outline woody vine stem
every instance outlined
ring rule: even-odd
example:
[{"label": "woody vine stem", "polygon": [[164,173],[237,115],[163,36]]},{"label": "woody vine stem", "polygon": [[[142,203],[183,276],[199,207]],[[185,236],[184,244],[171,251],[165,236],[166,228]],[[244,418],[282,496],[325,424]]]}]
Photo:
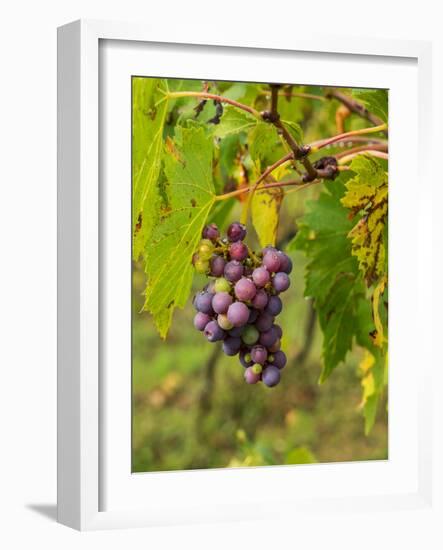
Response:
[{"label": "woody vine stem", "polygon": [[[323,96],[315,96],[308,94],[310,99],[325,100],[336,99],[350,112],[354,113],[371,122],[373,126],[341,133],[306,145],[299,144],[281,119],[278,110],[278,104],[279,96],[287,94],[280,92],[281,84],[270,84],[270,93],[264,92],[270,96],[270,109],[260,112],[252,107],[223,96],[205,91],[198,92],[190,91],[168,92],[166,98],[194,97],[203,103],[208,100],[213,100],[217,105],[228,104],[253,116],[259,120],[273,125],[291,151],[265,169],[255,182],[249,186],[216,196],[216,201],[221,201],[244,194],[251,193],[246,205],[246,210],[255,191],[260,187],[260,190],[274,188],[295,187],[300,190],[325,180],[334,180],[340,171],[350,169],[347,165],[357,154],[365,153],[384,159],[388,158],[388,146],[386,140],[365,138],[370,134],[379,133],[387,133],[388,125],[371,113],[361,104],[357,101],[336,90],[330,90]],[[299,172],[297,162],[301,164],[304,170],[299,178],[266,183],[266,179],[279,167],[287,163],[293,163],[295,170]],[[352,147],[335,155],[324,157],[312,163],[309,156],[328,146],[340,143],[345,144],[349,143],[353,145],[361,140],[363,144],[357,147]],[[198,105],[195,112],[199,112]]]}]

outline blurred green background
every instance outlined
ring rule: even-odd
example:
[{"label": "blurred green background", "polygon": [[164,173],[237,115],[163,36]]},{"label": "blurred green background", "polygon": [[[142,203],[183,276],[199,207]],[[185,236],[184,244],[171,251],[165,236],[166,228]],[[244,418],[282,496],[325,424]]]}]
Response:
[{"label": "blurred green background", "polygon": [[[284,309],[278,320],[283,330],[282,348],[288,355],[288,364],[282,372],[282,381],[276,388],[267,388],[263,384],[247,385],[243,378],[244,370],[236,357],[228,357],[221,353],[220,344],[210,344],[193,326],[192,296],[184,310],[176,310],[170,332],[166,341],[160,339],[148,313],[142,311],[145,277],[140,265],[134,263],[133,276],[133,472],[343,461],[387,459],[388,439],[386,403],[382,404],[375,425],[369,436],[364,435],[364,420],[359,408],[361,393],[359,364],[364,353],[357,348],[323,385],[318,384],[321,367],[321,347],[322,337],[311,302],[303,296],[304,255],[299,252],[291,253],[294,263],[290,289],[283,297]],[[304,200],[319,191],[315,189],[286,196],[279,229],[279,242],[292,237],[294,212],[302,213]],[[207,278],[196,275],[193,294],[204,286]],[[229,220],[235,220],[239,215],[239,205],[234,205]],[[254,245],[254,231],[249,227],[248,242]]]}]

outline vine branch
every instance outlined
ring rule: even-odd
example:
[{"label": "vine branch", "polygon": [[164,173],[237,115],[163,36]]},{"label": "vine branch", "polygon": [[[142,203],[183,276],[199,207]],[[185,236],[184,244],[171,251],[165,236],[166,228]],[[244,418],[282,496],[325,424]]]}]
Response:
[{"label": "vine branch", "polygon": [[336,99],[344,105],[350,111],[354,113],[367,120],[376,126],[380,126],[383,122],[381,119],[372,113],[362,104],[353,98],[335,89],[331,89],[326,92],[325,97],[328,99]]},{"label": "vine branch", "polygon": [[257,119],[261,120],[261,114],[256,110],[254,108],[231,99],[220,95],[207,92],[182,91],[180,92],[168,92],[166,97],[173,98],[188,97],[192,97],[204,99],[212,99],[221,103],[229,104],[242,110],[247,112],[252,115]]}]

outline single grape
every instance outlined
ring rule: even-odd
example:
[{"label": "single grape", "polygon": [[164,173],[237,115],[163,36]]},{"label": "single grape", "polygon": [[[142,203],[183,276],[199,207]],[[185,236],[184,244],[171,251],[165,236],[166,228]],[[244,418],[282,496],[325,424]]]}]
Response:
[{"label": "single grape", "polygon": [[259,289],[254,297],[251,302],[252,306],[258,310],[262,310],[267,306],[268,302],[268,295],[266,291],[262,289]]},{"label": "single grape", "polygon": [[200,292],[195,296],[194,301],[194,306],[197,311],[208,314],[213,314],[212,303],[212,299],[214,294],[207,292]]},{"label": "single grape", "polygon": [[233,356],[237,354],[240,350],[241,346],[241,338],[229,337],[224,340],[222,347],[224,353],[229,356]]},{"label": "single grape", "polygon": [[197,330],[202,331],[204,330],[207,324],[211,321],[211,317],[208,315],[204,313],[199,311],[200,312],[197,312],[194,318],[194,326]]},{"label": "single grape", "polygon": [[274,321],[274,317],[268,313],[264,312],[262,312],[257,319],[256,324],[257,329],[261,332],[264,332],[269,330],[272,326]]},{"label": "single grape", "polygon": [[[231,329],[233,329],[233,325],[232,324],[228,319],[226,314],[219,314],[217,317],[217,322],[222,329],[231,332]],[[229,332],[230,336],[234,336],[235,335],[231,335]]]},{"label": "single grape", "polygon": [[280,272],[276,273],[273,279],[273,286],[276,292],[280,293],[285,291],[289,288],[290,284],[290,280],[287,274],[283,272]]},{"label": "single grape", "polygon": [[242,224],[238,222],[234,222],[228,227],[227,234],[228,240],[231,242],[241,241],[245,238],[246,234],[246,227]]},{"label": "single grape", "polygon": [[214,320],[209,322],[206,326],[204,330],[204,333],[208,340],[208,341],[213,342],[219,341],[223,339],[225,335],[225,333],[218,324],[217,321]]},{"label": "single grape", "polygon": [[208,260],[204,260],[199,257],[197,257],[194,262],[194,267],[197,273],[201,274],[205,274],[209,271],[209,267],[210,267]]},{"label": "single grape", "polygon": [[229,335],[235,337],[240,337],[242,334],[244,330],[244,326],[240,327],[234,327],[229,330]]},{"label": "single grape", "polygon": [[209,263],[210,271],[210,275],[214,277],[222,277],[224,273],[224,270],[226,263],[225,259],[222,256],[214,255],[211,259]]},{"label": "single grape", "polygon": [[287,362],[287,358],[285,353],[283,351],[279,350],[280,351],[276,351],[273,355],[273,359],[272,364],[277,367],[277,368],[282,369],[284,368]]},{"label": "single grape", "polygon": [[213,253],[214,247],[214,245],[211,240],[207,239],[202,239],[200,242],[198,250],[198,255],[200,259],[205,260],[209,260],[211,257]]},{"label": "single grape", "polygon": [[226,292],[217,292],[212,299],[212,307],[215,312],[221,314],[226,313],[230,305],[232,304],[233,300],[232,296]]},{"label": "single grape", "polygon": [[279,339],[278,334],[274,327],[271,327],[269,330],[261,333],[259,341],[262,346],[265,346],[269,348],[273,346],[277,341]]},{"label": "single grape", "polygon": [[214,288],[215,292],[230,292],[231,290],[231,285],[225,278],[221,277],[217,279],[216,279],[214,284]]},{"label": "single grape", "polygon": [[257,329],[252,325],[247,325],[241,337],[241,338],[245,344],[249,345],[253,345],[254,344],[258,341],[259,337],[259,333]]},{"label": "single grape", "polygon": [[264,384],[269,387],[273,387],[277,385],[280,381],[280,372],[278,368],[272,365],[268,365],[263,371],[262,375],[262,379]]},{"label": "single grape", "polygon": [[290,274],[292,270],[293,266],[291,258],[287,255],[281,251],[277,251],[278,256],[279,254],[280,262],[280,271],[287,273],[285,274]]},{"label": "single grape", "polygon": [[265,347],[260,345],[257,345],[251,348],[251,358],[254,363],[258,363],[262,365],[264,365],[267,359],[268,355],[267,351]]},{"label": "single grape", "polygon": [[264,253],[262,262],[264,266],[270,273],[278,272],[280,267],[280,258],[276,250],[268,250]]},{"label": "single grape", "polygon": [[256,293],[256,287],[254,283],[250,279],[246,278],[242,278],[236,282],[234,289],[235,294],[237,298],[241,301],[247,302],[251,301],[254,297]]},{"label": "single grape", "polygon": [[260,287],[264,287],[270,280],[270,275],[268,270],[264,267],[259,267],[255,269],[254,270],[252,274],[252,278],[256,286],[260,288]]},{"label": "single grape", "polygon": [[204,239],[208,239],[212,241],[216,241],[220,236],[220,233],[218,228],[216,224],[213,223],[208,225],[204,228],[202,232],[202,236]]},{"label": "single grape", "polygon": [[258,374],[254,372],[252,367],[247,367],[244,374],[245,381],[249,384],[256,384],[260,379],[260,374]]},{"label": "single grape", "polygon": [[274,325],[273,326],[276,331],[277,331],[278,337],[278,338],[282,338],[283,332],[280,326],[281,325],[276,324]]},{"label": "single grape", "polygon": [[253,364],[249,350],[246,348],[240,350],[239,357],[240,363],[246,368],[252,365]]},{"label": "single grape", "polygon": [[261,364],[256,363],[251,367],[254,373],[256,374],[260,374],[262,372],[263,368]]},{"label": "single grape", "polygon": [[240,302],[235,302],[229,306],[227,314],[228,319],[232,323],[234,327],[239,327],[244,325],[247,323],[249,316],[249,309],[244,303]]},{"label": "single grape", "polygon": [[229,250],[229,254],[231,259],[241,261],[245,260],[248,256],[248,246],[241,241],[236,241],[231,244]]},{"label": "single grape", "polygon": [[279,296],[270,296],[265,311],[271,315],[276,316],[280,314],[282,310],[283,307],[282,302]]},{"label": "single grape", "polygon": [[224,275],[226,279],[231,282],[235,282],[239,280],[243,275],[244,270],[243,266],[239,261],[235,260],[230,260],[225,266]]},{"label": "single grape", "polygon": [[259,315],[259,311],[257,309],[251,308],[250,311],[248,320],[248,324],[254,324],[257,319]]},{"label": "single grape", "polygon": [[279,351],[281,346],[281,342],[280,339],[277,339],[275,343],[271,346],[268,347],[268,351],[274,354],[278,351]]}]

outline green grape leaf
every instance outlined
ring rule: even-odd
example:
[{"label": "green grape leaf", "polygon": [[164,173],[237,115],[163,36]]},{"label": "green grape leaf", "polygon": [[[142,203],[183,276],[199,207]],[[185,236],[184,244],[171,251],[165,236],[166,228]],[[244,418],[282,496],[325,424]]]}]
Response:
[{"label": "green grape leaf", "polygon": [[259,172],[262,161],[267,157],[275,150],[279,143],[279,137],[275,126],[269,124],[264,122],[259,122],[249,131],[248,138],[249,152],[252,160],[255,164]]},{"label": "green grape leaf", "polygon": [[306,215],[299,221],[299,231],[290,247],[303,251],[309,257],[305,275],[305,295],[313,297],[323,335],[323,345],[322,350],[323,368],[319,382],[323,382],[340,363],[345,360],[347,352],[351,350],[361,324],[359,302],[366,299],[364,283],[359,272],[357,262],[351,253],[351,244],[347,236],[353,224],[348,218],[348,213],[341,203],[345,188],[344,183],[349,176],[343,173],[335,182],[329,184],[326,191],[322,192],[317,200],[308,202]]},{"label": "green grape leaf", "polygon": [[298,144],[302,144],[304,139],[303,135],[303,131],[300,125],[297,123],[293,121],[288,121],[284,120],[282,121],[289,131],[292,136]]},{"label": "green grape leaf", "polygon": [[234,134],[242,132],[246,132],[252,128],[253,126],[257,124],[257,119],[252,115],[244,111],[242,111],[230,105],[224,106],[224,111],[219,124],[215,125],[213,131],[215,136],[221,138]]},{"label": "green grape leaf", "polygon": [[146,269],[148,280],[146,291],[145,309],[153,315],[156,326],[161,336],[166,337],[175,307],[184,307],[190,293],[193,276],[192,256],[196,249],[209,213],[215,201],[214,185],[212,175],[213,142],[203,127],[194,123],[188,127],[177,127],[174,140],[167,141],[164,158],[166,181],[165,189],[166,199],[160,210],[159,219],[146,246]]},{"label": "green grape leaf", "polygon": [[157,183],[161,168],[163,143],[163,130],[168,106],[168,102],[162,99],[167,88],[167,80],[137,77],[133,77],[132,82],[133,112],[132,127],[132,168],[133,196],[132,203],[133,259],[137,260],[140,256],[156,222],[156,217],[159,197]]},{"label": "green grape leaf", "polygon": [[272,188],[265,190],[259,189],[253,195],[251,202],[251,210],[252,222],[259,239],[260,244],[263,248],[268,245],[275,245],[276,240],[280,209],[284,193],[280,188]]},{"label": "green grape leaf", "polygon": [[383,122],[388,122],[388,90],[382,89],[353,89],[352,94],[354,98],[364,104],[368,111],[374,114],[383,120]]},{"label": "green grape leaf", "polygon": [[289,245],[288,249],[303,249],[310,260],[306,274],[306,280],[305,295],[313,297],[321,301],[325,300],[338,275],[342,273],[356,273],[356,263],[351,254],[351,244],[348,239],[348,235],[353,226],[352,222],[348,219],[346,210],[340,205],[340,200],[345,190],[342,180],[345,176],[342,176],[329,186],[329,192],[322,192],[317,200],[307,202],[307,214],[299,221],[299,230],[293,242]]},{"label": "green grape leaf", "polygon": [[385,227],[387,222],[388,204],[388,177],[378,160],[370,156],[359,155],[352,162],[350,167],[355,176],[346,183],[346,193],[341,201],[344,206],[350,209],[353,214],[361,214],[361,216],[349,233],[352,244],[352,254],[357,258],[359,266],[368,286],[369,286],[384,273],[386,264]]}]

